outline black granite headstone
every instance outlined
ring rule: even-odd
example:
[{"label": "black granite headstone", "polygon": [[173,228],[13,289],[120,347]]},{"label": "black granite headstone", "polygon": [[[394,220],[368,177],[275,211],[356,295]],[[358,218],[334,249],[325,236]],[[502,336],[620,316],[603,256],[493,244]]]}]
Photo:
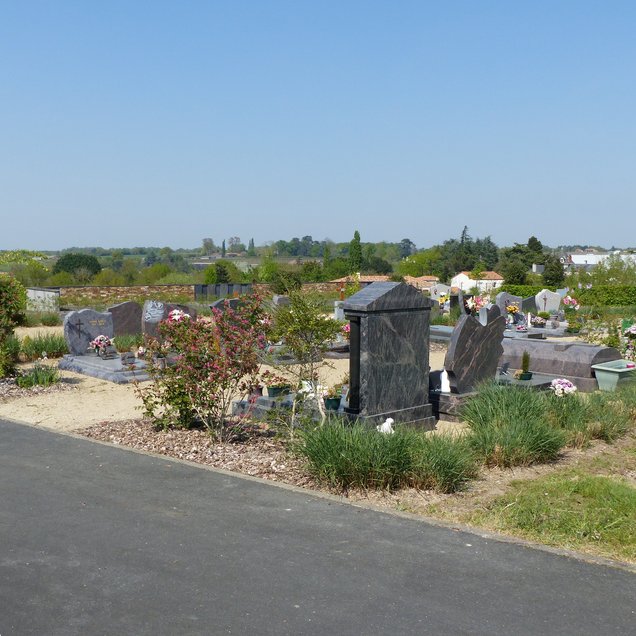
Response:
[{"label": "black granite headstone", "polygon": [[481,382],[495,377],[500,358],[503,352],[502,342],[506,324],[505,318],[501,315],[500,308],[495,305],[488,310],[488,321],[486,325],[482,325],[479,320],[472,316],[461,316],[454,330],[445,359],[444,367],[447,372],[452,393],[466,393],[472,391]]},{"label": "black granite headstone", "polygon": [[127,301],[110,307],[106,310],[111,313],[113,318],[113,327],[115,336],[132,335],[139,335],[142,331],[142,308],[139,303],[132,301]]},{"label": "black granite headstone", "polygon": [[403,283],[375,282],[350,297],[343,305],[345,316],[350,322],[350,385],[348,414],[375,425],[390,417],[397,423],[407,423],[430,429],[435,423],[429,398],[429,340],[430,312],[433,302],[413,287]]}]

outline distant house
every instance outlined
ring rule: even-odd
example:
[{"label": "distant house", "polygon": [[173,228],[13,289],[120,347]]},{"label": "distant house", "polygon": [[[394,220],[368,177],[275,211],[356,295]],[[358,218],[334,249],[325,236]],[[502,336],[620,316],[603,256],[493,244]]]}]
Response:
[{"label": "distant house", "polygon": [[386,282],[390,280],[390,277],[385,275],[369,275],[361,274],[359,275],[353,275],[336,279],[329,282],[333,283],[350,284],[357,282],[363,287],[370,284],[374,282]]},{"label": "distant house", "polygon": [[407,275],[408,276],[404,276],[404,281],[409,284],[423,291],[429,291],[437,283],[439,283],[439,278],[431,275],[427,275],[416,277],[411,276]]},{"label": "distant house", "polygon": [[611,252],[597,252],[591,249],[583,250],[579,249],[560,258],[566,272],[579,271],[591,271],[598,265],[605,262],[611,256],[618,257],[627,264],[632,264],[636,263],[636,255],[629,253],[623,253],[618,250]]},{"label": "distant house", "polygon": [[454,276],[451,280],[451,287],[455,287],[464,292],[466,292],[474,288],[478,289],[480,293],[484,293],[489,292],[503,285],[504,279],[501,275],[493,271],[487,271],[481,272],[478,279],[473,278],[471,272],[463,271]]}]

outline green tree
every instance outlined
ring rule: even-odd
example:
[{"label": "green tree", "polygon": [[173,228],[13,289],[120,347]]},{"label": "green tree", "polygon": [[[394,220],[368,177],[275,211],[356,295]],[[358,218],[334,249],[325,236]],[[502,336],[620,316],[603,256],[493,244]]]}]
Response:
[{"label": "green tree", "polygon": [[553,255],[544,255],[544,262],[543,281],[546,286],[553,286],[557,287],[563,284],[565,280],[565,275],[563,267],[559,259]]},{"label": "green tree", "polygon": [[357,273],[361,271],[362,261],[362,249],[359,232],[356,230],[352,239],[349,245],[349,273]]},{"label": "green tree", "polygon": [[225,238],[222,242],[221,253],[222,257],[224,258],[226,255],[226,245]]},{"label": "green tree", "polygon": [[213,254],[216,248],[213,239],[209,238],[204,238],[202,241],[202,246],[201,251],[203,256],[209,256]]},{"label": "green tree", "polygon": [[500,272],[504,279],[506,284],[522,285],[526,283],[526,276],[528,269],[522,261],[510,259],[505,263]]},{"label": "green tree", "polygon": [[255,239],[251,238],[248,245],[247,254],[248,256],[252,257],[256,256],[256,252],[255,247],[254,240]]},{"label": "green tree", "polygon": [[95,256],[86,254],[69,252],[64,254],[58,259],[53,268],[52,273],[55,274],[62,272],[67,272],[76,276],[79,269],[80,278],[84,279],[87,271],[90,277],[100,272],[102,268],[98,260]]}]

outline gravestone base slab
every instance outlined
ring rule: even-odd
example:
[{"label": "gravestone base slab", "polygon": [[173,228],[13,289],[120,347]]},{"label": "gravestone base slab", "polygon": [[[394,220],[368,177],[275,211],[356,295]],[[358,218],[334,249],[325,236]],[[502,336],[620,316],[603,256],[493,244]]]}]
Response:
[{"label": "gravestone base slab", "polygon": [[345,413],[353,420],[358,420],[365,424],[376,426],[385,422],[386,418],[392,418],[397,425],[404,425],[426,431],[435,429],[436,418],[433,414],[433,408],[430,403],[413,407],[397,410],[388,411],[383,413],[368,415],[361,415],[355,412],[351,409],[344,409]]},{"label": "gravestone base slab", "polygon": [[120,384],[124,384],[136,381],[146,381],[150,379],[146,371],[146,365],[145,361],[136,359],[134,363],[123,365],[120,356],[110,359],[103,359],[96,356],[78,355],[73,355],[67,354],[59,361],[58,365],[60,369],[75,372]]},{"label": "gravestone base slab", "polygon": [[477,394],[476,392],[456,393],[442,393],[438,391],[430,391],[429,397],[432,407],[433,414],[436,420],[441,420],[453,422],[461,422],[460,412],[466,402]]}]

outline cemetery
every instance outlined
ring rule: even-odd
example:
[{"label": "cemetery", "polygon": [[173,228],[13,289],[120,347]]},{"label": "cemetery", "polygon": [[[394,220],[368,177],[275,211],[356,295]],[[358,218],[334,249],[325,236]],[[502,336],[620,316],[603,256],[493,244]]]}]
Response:
[{"label": "cemetery", "polygon": [[[158,300],[116,302],[103,312],[88,308],[67,312],[61,325],[68,352],[57,363],[58,369],[112,384],[116,402],[134,394],[135,408],[143,412],[118,421],[104,418],[80,431],[84,435],[278,480],[345,493],[353,499],[376,489],[388,502],[415,490],[441,494],[465,491],[486,467],[517,468],[554,461],[599,439],[610,442],[633,430],[634,362],[622,356],[627,349],[585,342],[567,332],[565,295],[544,291],[527,298],[500,291],[491,301],[462,293],[443,302],[403,283],[374,282],[344,300],[334,301],[333,315],[325,315],[301,293],[258,298],[250,295],[211,302],[208,315],[199,316],[195,307]],[[447,301],[460,316],[454,325],[431,324]],[[547,312],[546,327],[534,325],[540,310]],[[375,463],[383,453],[393,459],[380,470]],[[327,464],[327,449],[342,449]],[[131,342],[129,349],[115,348],[116,342]]]}]

